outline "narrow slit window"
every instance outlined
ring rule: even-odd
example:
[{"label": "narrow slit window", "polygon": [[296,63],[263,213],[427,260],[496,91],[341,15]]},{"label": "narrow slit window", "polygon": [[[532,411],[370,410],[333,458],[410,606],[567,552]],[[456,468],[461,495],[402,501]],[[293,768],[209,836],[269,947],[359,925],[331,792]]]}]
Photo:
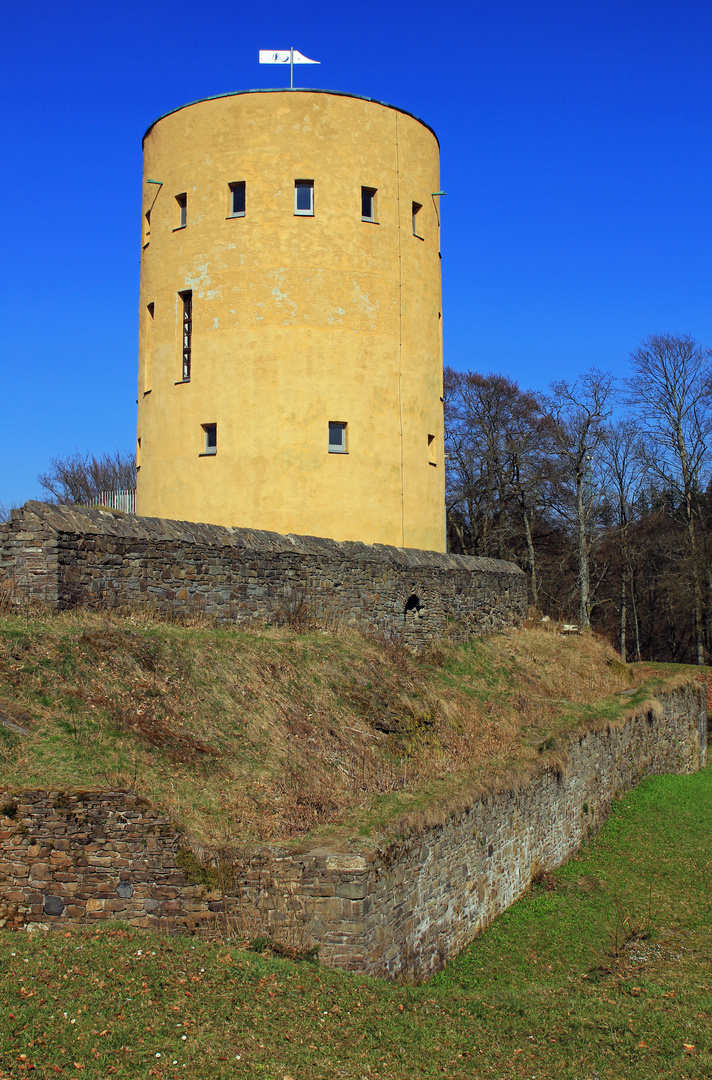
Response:
[{"label": "narrow slit window", "polygon": [[417,202],[412,202],[412,223],[413,235],[423,238],[422,237],[419,231],[419,225],[418,216],[422,208],[422,204],[418,204]]},{"label": "narrow slit window", "polygon": [[217,452],[217,423],[211,423],[202,425],[204,436],[204,444],[203,455],[215,455]]},{"label": "narrow slit window", "polygon": [[238,217],[245,216],[246,206],[246,186],[245,182],[234,182],[229,185],[230,197],[230,207],[229,216],[234,217]]},{"label": "narrow slit window", "polygon": [[314,216],[314,180],[295,180],[295,195],[294,214],[300,216]]},{"label": "narrow slit window", "polygon": [[187,193],[183,193],[176,196],[176,202],[178,206],[179,214],[179,223],[177,228],[184,228],[187,224]]},{"label": "narrow slit window", "polygon": [[152,376],[154,343],[155,313],[155,306],[153,302],[146,305],[144,352],[144,384],[143,391],[144,395],[150,392],[152,388]]},{"label": "narrow slit window", "polygon": [[187,291],[179,294],[182,304],[182,381],[189,381],[191,377],[192,332],[192,291]]},{"label": "narrow slit window", "polygon": [[329,434],[328,447],[329,453],[347,453],[347,443],[346,438],[347,424],[343,422],[329,422]]},{"label": "narrow slit window", "polygon": [[427,439],[428,453],[429,463],[432,465],[436,465],[436,445],[435,436],[432,434],[428,434]]},{"label": "narrow slit window", "polygon": [[144,215],[144,231],[143,248],[147,247],[150,241],[150,229],[151,209],[149,208]]},{"label": "narrow slit window", "polygon": [[136,466],[137,472],[141,467],[141,437],[137,438],[136,462]]},{"label": "narrow slit window", "polygon": [[362,186],[361,191],[362,215],[362,220],[372,222],[376,222],[376,193],[377,189]]}]

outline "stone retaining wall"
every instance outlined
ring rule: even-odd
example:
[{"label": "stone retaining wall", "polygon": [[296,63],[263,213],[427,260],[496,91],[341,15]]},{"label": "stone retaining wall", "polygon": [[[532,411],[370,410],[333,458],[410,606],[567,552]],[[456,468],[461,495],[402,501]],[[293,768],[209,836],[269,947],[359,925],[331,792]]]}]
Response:
[{"label": "stone retaining wall", "polygon": [[139,517],[95,508],[56,506],[30,501],[0,528],[0,586],[20,601],[25,598],[44,601],[58,608],[83,607],[149,608],[172,613],[203,611],[227,620],[269,623],[315,618],[333,626],[353,626],[401,634],[413,645],[441,632],[450,621],[462,635],[503,628],[527,615],[527,578],[515,564],[504,561],[309,537],[285,536],[269,532]]},{"label": "stone retaining wall", "polygon": [[138,926],[181,932],[205,926],[244,937],[268,934],[287,946],[304,949],[318,945],[320,959],[327,964],[378,975],[422,978],[432,973],[529,887],[533,872],[562,864],[606,817],[613,798],[650,773],[690,773],[706,765],[706,688],[693,683],[660,695],[659,702],[619,723],[573,735],[562,767],[545,766],[519,785],[495,789],[446,822],[376,851],[314,849],[301,854],[264,848],[222,866],[212,882],[196,884],[173,824],[143,800],[126,792],[0,794],[0,917],[18,925],[36,922],[58,928],[116,917]]}]

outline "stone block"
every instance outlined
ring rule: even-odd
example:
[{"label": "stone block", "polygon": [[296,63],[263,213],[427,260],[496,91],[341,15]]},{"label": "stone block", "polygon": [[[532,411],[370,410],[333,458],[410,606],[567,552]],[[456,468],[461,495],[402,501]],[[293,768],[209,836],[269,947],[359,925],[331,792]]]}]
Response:
[{"label": "stone block", "polygon": [[1,899],[11,904],[15,904],[25,902],[27,898],[27,893],[23,890],[18,890],[12,889],[5,892],[4,891],[0,897]]},{"label": "stone block", "polygon": [[44,898],[43,909],[45,914],[51,916],[59,916],[63,913],[65,906],[64,900],[60,897],[55,895],[46,895]]},{"label": "stone block", "polygon": [[336,886],[336,896],[346,898],[353,900],[362,900],[366,895],[368,887],[367,881],[363,880],[360,881],[342,882]]}]

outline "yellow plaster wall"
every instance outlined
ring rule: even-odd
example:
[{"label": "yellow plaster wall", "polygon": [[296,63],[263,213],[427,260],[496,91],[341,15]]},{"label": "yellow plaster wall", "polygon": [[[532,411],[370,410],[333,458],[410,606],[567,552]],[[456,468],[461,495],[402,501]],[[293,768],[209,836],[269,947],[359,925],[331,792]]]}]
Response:
[{"label": "yellow plaster wall", "polygon": [[[144,178],[162,181],[162,187],[144,182],[140,316],[137,509],[138,514],[445,551],[439,219],[439,153],[435,135],[417,119],[374,101],[311,90],[238,94],[194,103],[155,122],[144,140]],[[182,311],[179,291],[194,291],[191,382],[181,383]],[[294,216],[294,179],[314,180],[314,217]],[[347,422],[348,455],[328,453],[328,421]],[[229,218],[229,183],[246,182],[246,216]],[[361,221],[361,186],[376,187],[377,224]],[[218,454],[202,457],[205,423],[218,423]],[[187,193],[187,226],[181,229],[176,194]],[[418,219],[422,240],[412,234],[412,202],[423,204]]]}]

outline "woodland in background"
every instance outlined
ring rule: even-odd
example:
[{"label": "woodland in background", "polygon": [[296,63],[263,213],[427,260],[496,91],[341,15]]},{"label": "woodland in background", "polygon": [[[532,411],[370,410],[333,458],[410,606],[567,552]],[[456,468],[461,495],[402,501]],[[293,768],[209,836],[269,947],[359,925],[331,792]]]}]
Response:
[{"label": "woodland in background", "polygon": [[624,658],[696,663],[709,662],[712,651],[712,353],[688,336],[652,335],[631,355],[632,377],[619,387],[611,375],[592,369],[575,382],[555,381],[546,396],[521,389],[505,376],[445,370],[446,495],[449,551],[513,560],[529,573],[530,600],[542,613],[603,632],[619,647]]}]

